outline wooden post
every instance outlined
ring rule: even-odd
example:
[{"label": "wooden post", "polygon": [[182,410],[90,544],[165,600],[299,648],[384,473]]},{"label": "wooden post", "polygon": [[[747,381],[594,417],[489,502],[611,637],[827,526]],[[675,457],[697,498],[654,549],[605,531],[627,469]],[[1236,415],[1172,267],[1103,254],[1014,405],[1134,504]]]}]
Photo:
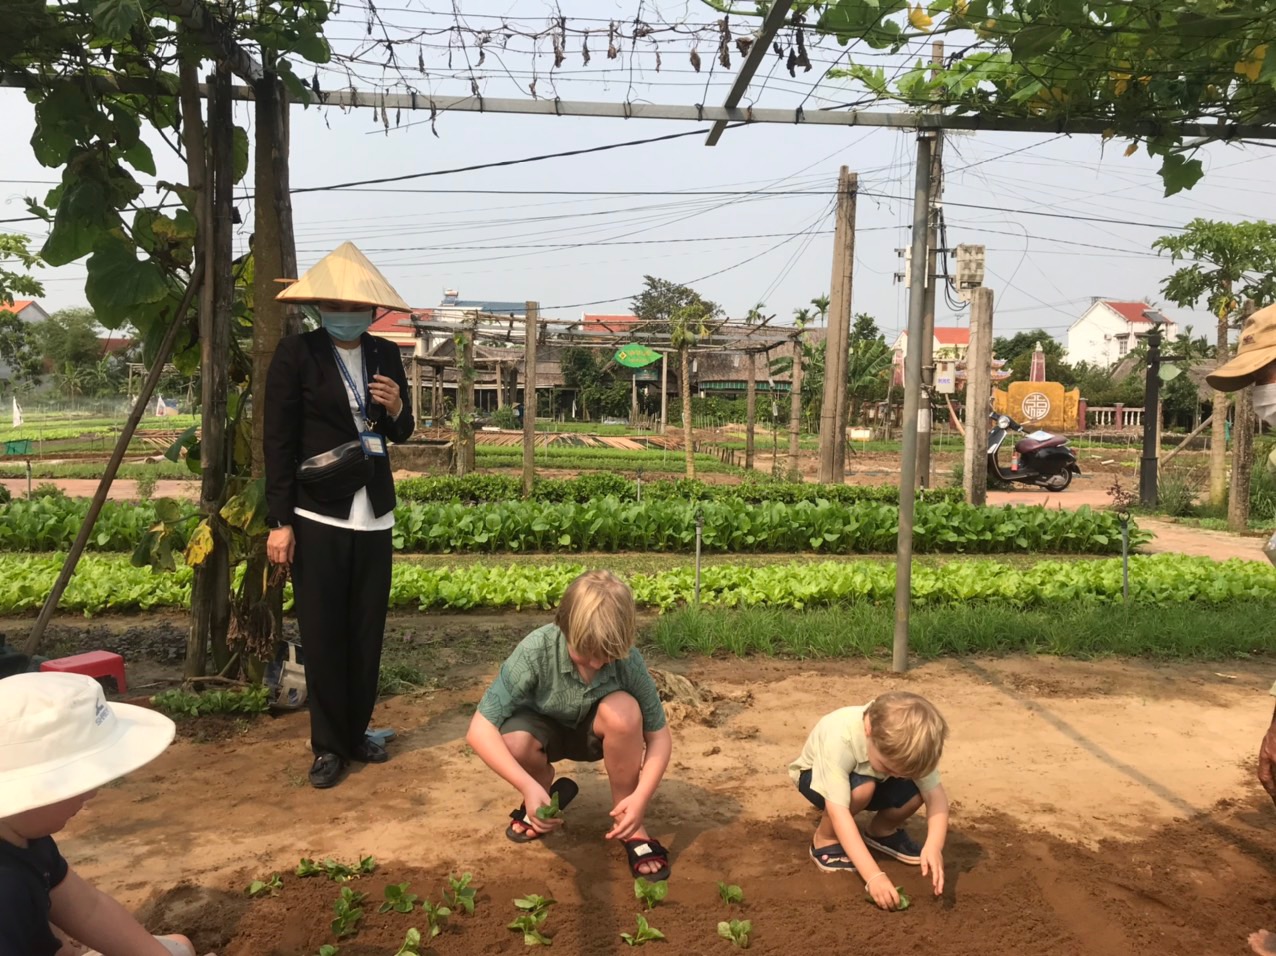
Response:
[{"label": "wooden post", "polygon": [[43,634],[74,572],[109,493],[111,486],[156,386],[171,355],[179,333],[186,328],[186,318],[195,297],[202,287],[204,276],[204,262],[197,257],[191,280],[154,357],[151,368],[140,386],[139,394],[130,411],[101,477],[96,491],[71,547],[22,650],[29,657],[38,651]]},{"label": "wooden post", "polygon": [[472,473],[476,467],[475,438],[473,419],[475,408],[475,399],[474,334],[476,320],[467,323],[463,336],[461,362],[458,368],[458,409],[461,416],[462,456],[459,462],[462,469],[458,471],[462,475]]},{"label": "wooden post", "polygon": [[412,370],[412,380],[411,385],[413,415],[419,429],[422,418],[422,386],[419,360],[414,353],[411,360]]},{"label": "wooden post", "polygon": [[981,287],[973,290],[970,314],[970,337],[966,363],[967,374],[963,474],[963,479],[966,501],[974,505],[985,505],[987,492],[987,472],[988,420],[991,392],[993,293],[991,289]]},{"label": "wooden post", "polygon": [[825,361],[825,378],[820,430],[820,463],[819,480],[823,483],[840,483],[844,478],[845,456],[845,413],[847,356],[851,307],[851,277],[853,269],[855,204],[857,177],[843,165],[839,173],[832,270]]},{"label": "wooden post", "polygon": [[789,435],[789,467],[790,477],[796,480],[800,477],[800,436],[802,405],[802,382],[804,350],[800,331],[793,339],[793,364],[791,376],[790,412]]},{"label": "wooden post", "polygon": [[526,326],[524,355],[523,440],[523,495],[530,498],[534,486],[535,423],[537,408],[536,398],[539,303],[528,301],[525,308]]},{"label": "wooden post", "polygon": [[185,672],[188,678],[204,675],[201,653],[205,647],[212,647],[214,667],[220,671],[229,660],[227,642],[230,620],[229,544],[219,512],[225,502],[231,443],[227,441],[228,385],[228,360],[230,353],[230,329],[234,299],[233,252],[234,171],[231,73],[221,65],[209,81],[208,153],[210,160],[212,198],[210,257],[214,267],[209,273],[213,290],[213,310],[200,314],[201,380],[201,473],[200,510],[209,522],[214,544],[209,556],[195,570],[191,600],[192,615]]},{"label": "wooden post", "polygon": [[638,424],[639,412],[638,396],[637,373],[637,369],[631,370],[631,405],[630,424],[631,428],[636,428]]},{"label": "wooden post", "polygon": [[750,470],[754,469],[755,453],[756,397],[756,353],[751,350],[747,353],[746,423],[745,469]]},{"label": "wooden post", "polygon": [[660,414],[660,430],[662,435],[666,433],[667,429],[668,383],[668,352],[666,351],[661,354],[661,391]]}]

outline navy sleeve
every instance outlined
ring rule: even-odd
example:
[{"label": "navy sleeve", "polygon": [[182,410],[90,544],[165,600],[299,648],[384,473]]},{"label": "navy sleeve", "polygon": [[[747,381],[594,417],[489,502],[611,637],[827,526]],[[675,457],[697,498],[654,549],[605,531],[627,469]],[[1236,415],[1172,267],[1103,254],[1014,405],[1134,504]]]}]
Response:
[{"label": "navy sleeve", "polygon": [[51,838],[42,838],[24,850],[7,845],[0,857],[0,956],[54,956],[61,947],[49,926],[50,891],[67,877],[68,867]]}]

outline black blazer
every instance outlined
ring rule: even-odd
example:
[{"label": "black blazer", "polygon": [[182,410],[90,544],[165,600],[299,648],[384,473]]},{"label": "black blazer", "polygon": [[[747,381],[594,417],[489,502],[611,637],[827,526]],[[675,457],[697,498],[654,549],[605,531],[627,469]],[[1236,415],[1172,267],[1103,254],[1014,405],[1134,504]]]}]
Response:
[{"label": "black blazer", "polygon": [[[343,379],[328,331],[321,329],[281,339],[271,362],[265,387],[264,440],[267,516],[271,523],[292,524],[294,507],[337,518],[348,518],[354,496],[326,502],[315,501],[294,478],[299,462],[358,438]],[[361,339],[367,382],[376,374],[386,375],[398,384],[404,405],[397,419],[392,420],[382,405],[369,403],[367,410],[375,430],[390,442],[405,442],[415,430],[407,382],[398,347],[393,342],[364,333]],[[379,517],[394,508],[396,501],[389,457],[375,457],[373,477],[366,487],[374,513]]]}]

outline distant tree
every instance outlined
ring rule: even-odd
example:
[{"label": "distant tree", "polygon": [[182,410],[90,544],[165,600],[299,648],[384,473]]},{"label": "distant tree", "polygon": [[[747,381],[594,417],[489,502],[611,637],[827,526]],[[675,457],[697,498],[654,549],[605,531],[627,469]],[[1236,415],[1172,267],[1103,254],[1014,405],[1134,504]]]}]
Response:
[{"label": "distant tree", "polygon": [[831,302],[830,297],[824,293],[810,300],[810,304],[816,309],[821,324],[827,325],[827,317]]},{"label": "distant tree", "polygon": [[93,366],[102,356],[102,346],[98,336],[98,327],[92,310],[87,308],[70,308],[57,311],[48,319],[35,326],[37,339],[42,355],[57,369],[63,369],[67,364],[79,367]]},{"label": "distant tree", "polygon": [[[15,295],[35,297],[44,296],[43,285],[28,274],[30,270],[44,265],[38,256],[28,251],[28,237],[18,235],[0,234],[0,363],[8,366],[13,382],[33,386],[38,380],[42,367],[38,346],[30,324],[23,321],[4,307],[14,305]],[[9,268],[8,263],[16,264],[17,269]]]}]

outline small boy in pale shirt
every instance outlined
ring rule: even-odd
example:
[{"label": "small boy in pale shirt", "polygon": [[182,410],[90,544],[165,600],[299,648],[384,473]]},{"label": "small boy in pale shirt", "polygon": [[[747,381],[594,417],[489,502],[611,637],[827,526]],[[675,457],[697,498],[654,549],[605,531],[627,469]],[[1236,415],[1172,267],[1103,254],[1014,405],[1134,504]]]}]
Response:
[{"label": "small boy in pale shirt", "polygon": [[[801,793],[822,813],[808,853],[821,871],[859,873],[870,896],[881,909],[894,910],[901,902],[892,881],[874,861],[871,850],[920,867],[931,878],[936,896],[943,892],[943,850],[947,836],[948,801],[937,770],[948,726],[935,707],[921,696],[907,692],[888,692],[864,706],[845,707],[823,717],[812,730],[798,759],[789,766],[790,775]],[[927,838],[920,848],[902,827],[924,804],[926,808]],[[862,833],[853,815],[865,809],[876,813]]]}]

